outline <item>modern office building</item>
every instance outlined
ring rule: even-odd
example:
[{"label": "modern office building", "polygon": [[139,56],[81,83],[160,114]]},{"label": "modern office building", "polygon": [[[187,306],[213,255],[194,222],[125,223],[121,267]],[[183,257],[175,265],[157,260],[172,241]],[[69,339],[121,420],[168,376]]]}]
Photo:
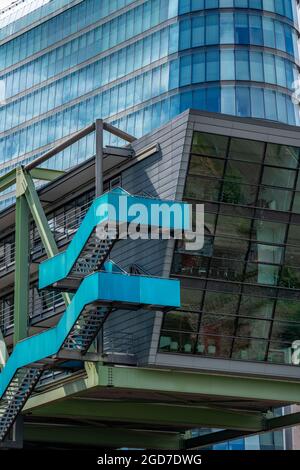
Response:
[{"label": "modern office building", "polygon": [[[16,381],[8,387],[9,399],[3,394],[0,409],[3,416],[19,398],[13,412],[23,407],[25,445],[61,445],[149,447],[154,448],[204,447],[247,437],[228,446],[254,446],[258,439],[250,436],[299,424],[299,414],[292,411],[281,417],[276,410],[299,402],[300,381],[299,356],[300,321],[299,316],[299,170],[299,128],[279,124],[188,110],[162,127],[122,148],[104,147],[104,190],[118,186],[141,197],[205,203],[205,243],[202,250],[187,252],[178,240],[121,240],[108,252],[122,276],[165,276],[181,280],[181,307],[167,311],[116,306],[101,326],[97,348],[89,352],[49,349],[33,361],[31,353],[35,348],[25,348],[31,359],[20,371],[30,371],[25,396],[16,391]],[[3,370],[14,371],[16,338],[30,336],[29,341],[37,342],[43,331],[52,337],[51,328],[61,325],[66,310],[61,291],[74,290],[74,278],[65,272],[67,283],[55,282],[53,265],[41,271],[52,276],[51,286],[37,280],[53,235],[58,249],[63,252],[77,245],[71,242],[90,218],[88,209],[102,199],[95,199],[95,156],[62,175],[34,167],[17,168],[16,178],[25,178],[18,184],[17,203],[1,211],[1,330],[11,356]],[[26,256],[25,217],[30,217],[20,202],[25,197],[33,218],[30,224],[30,271],[24,261]],[[37,198],[29,179],[59,177],[38,190]],[[79,250],[82,259],[94,250],[91,243],[81,246]],[[91,258],[84,275],[91,274],[99,263]],[[11,173],[1,180],[1,189],[14,182]],[[28,316],[24,316],[26,290],[28,275]],[[211,428],[215,432],[194,434],[196,428]],[[260,440],[266,447],[272,444],[274,436]],[[280,449],[283,445],[282,436],[277,441]],[[47,214],[43,223],[42,211]]]},{"label": "modern office building", "polygon": [[[14,351],[14,340],[54,327],[66,309],[61,291],[38,289],[38,265],[45,260],[48,244],[39,231],[34,214],[30,222],[30,262],[27,321],[20,319],[18,290],[25,273],[14,269],[21,242],[15,227],[24,190],[18,186],[15,206],[14,169],[24,165],[29,177],[37,180],[38,195],[59,251],[67,249],[95,198],[95,132],[91,132],[64,148],[63,142],[99,118],[138,138],[125,147],[118,133],[104,133],[104,191],[120,186],[132,194],[205,204],[205,245],[196,252],[186,251],[181,241],[123,241],[114,246],[110,256],[122,270],[137,275],[167,276],[181,280],[181,308],[169,312],[115,309],[101,328],[96,350],[87,356],[75,355],[72,361],[53,355],[42,360],[43,377],[33,375],[23,409],[25,445],[112,446],[171,448],[206,446],[284,448],[283,434],[258,434],[298,423],[296,412],[280,418],[273,410],[299,402],[300,281],[299,250],[300,231],[299,120],[299,105],[291,98],[298,78],[298,2],[294,0],[43,0],[20,2],[0,15],[0,188],[0,328],[9,352]],[[60,144],[62,149],[44,162],[41,168],[26,169],[27,165]],[[69,170],[48,185],[39,186],[41,180],[57,177],[48,169]],[[0,403],[0,418],[6,414],[7,399]],[[206,431],[194,432],[198,428],[215,430],[208,436]]]},{"label": "modern office building", "polygon": [[[82,128],[100,116],[118,127],[138,137],[158,127],[183,111],[190,108],[247,117],[264,118],[291,124],[299,124],[299,106],[292,103],[293,82],[298,79],[298,8],[296,0],[94,0],[29,0],[1,14],[0,47],[0,102],[0,172],[5,172],[20,162],[27,162],[48,149],[52,145]],[[91,136],[56,158],[68,169],[94,154],[93,140]],[[110,143],[118,143],[115,137]]]}]

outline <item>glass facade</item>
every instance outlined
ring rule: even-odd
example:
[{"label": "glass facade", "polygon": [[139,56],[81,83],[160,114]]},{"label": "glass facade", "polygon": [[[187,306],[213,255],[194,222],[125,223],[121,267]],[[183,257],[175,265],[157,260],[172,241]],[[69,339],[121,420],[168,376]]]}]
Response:
[{"label": "glass facade", "polygon": [[[258,450],[285,450],[284,434],[280,431],[276,431],[272,433],[268,433],[246,437],[241,437],[241,438],[213,445],[205,448],[205,450],[218,450],[222,451],[235,450],[245,450],[249,451]],[[220,429],[200,429],[198,430],[192,430],[192,437],[203,436],[213,432],[218,432]],[[275,410],[275,414],[278,416],[281,416],[279,410]]]},{"label": "glass facade", "polygon": [[194,136],[184,194],[185,201],[205,204],[205,242],[201,251],[186,251],[181,241],[177,242],[173,259],[172,274],[182,279],[182,310],[165,314],[160,341],[160,352],[167,352],[253,361],[264,361],[288,364],[297,363],[295,356],[300,338],[300,173],[299,148],[196,132]]},{"label": "glass facade", "polygon": [[[50,2],[39,0],[38,7],[29,2],[23,7],[1,17],[0,48],[0,175],[21,162],[25,163],[37,157],[57,141],[75,132],[100,117],[138,137],[165,123],[184,110],[191,108],[235,115],[267,119],[299,125],[299,107],[292,102],[293,84],[298,78],[298,16],[296,0],[105,0],[54,0]],[[94,154],[94,139],[91,135],[63,153],[48,165],[69,168]],[[11,194],[2,195],[0,207],[11,202]],[[114,137],[110,137],[110,145],[119,143]]]}]

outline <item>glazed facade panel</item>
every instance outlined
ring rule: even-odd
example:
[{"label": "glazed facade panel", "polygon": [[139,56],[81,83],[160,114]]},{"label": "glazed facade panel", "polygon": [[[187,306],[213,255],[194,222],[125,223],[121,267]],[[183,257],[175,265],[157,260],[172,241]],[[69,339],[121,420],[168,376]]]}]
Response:
[{"label": "glazed facade panel", "polygon": [[[172,273],[183,280],[183,311],[167,313],[164,319],[160,342],[160,351],[230,359],[295,364],[295,352],[299,344],[300,326],[299,316],[300,268],[299,245],[300,234],[299,215],[300,164],[298,148],[262,142],[201,133],[196,132],[194,136],[185,188],[184,199],[190,203],[205,203],[205,241],[203,249],[194,252],[186,251],[182,242],[177,242],[173,258]],[[196,278],[199,286],[192,289],[187,283]]]}]

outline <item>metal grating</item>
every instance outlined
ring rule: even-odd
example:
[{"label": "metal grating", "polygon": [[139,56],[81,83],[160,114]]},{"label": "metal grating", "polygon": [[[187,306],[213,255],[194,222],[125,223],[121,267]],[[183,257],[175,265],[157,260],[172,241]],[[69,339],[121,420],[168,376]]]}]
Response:
[{"label": "metal grating", "polygon": [[89,274],[100,269],[107,258],[116,240],[116,236],[105,231],[106,238],[99,238],[97,234],[97,228],[92,233],[79,257],[71,271],[70,278],[75,277],[76,279],[85,277]]},{"label": "metal grating", "polygon": [[32,368],[24,368],[18,369],[0,401],[0,442],[4,439],[31,393],[34,387],[38,381],[42,373],[42,369],[35,368],[31,367]]},{"label": "metal grating", "polygon": [[91,304],[91,305],[85,307],[72,329],[64,343],[62,349],[73,350],[80,351],[83,355],[87,352],[93,341],[97,335],[102,325],[107,317],[111,311],[111,307],[105,307]]}]

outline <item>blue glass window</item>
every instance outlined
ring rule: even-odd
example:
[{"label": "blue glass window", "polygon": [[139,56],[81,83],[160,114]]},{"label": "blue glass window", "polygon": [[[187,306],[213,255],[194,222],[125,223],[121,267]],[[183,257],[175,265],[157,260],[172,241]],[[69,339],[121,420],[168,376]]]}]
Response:
[{"label": "blue glass window", "polygon": [[205,44],[205,17],[203,16],[198,16],[200,17],[193,18],[192,21],[192,47],[196,47],[201,46]]},{"label": "blue glass window", "polygon": [[180,41],[179,46],[180,50],[187,49],[191,47],[191,21],[192,20],[189,19],[182,21],[180,23]]},{"label": "blue glass window", "polygon": [[240,13],[235,14],[235,39],[237,44],[249,44],[249,30],[248,19],[248,15]]},{"label": "blue glass window", "polygon": [[210,14],[206,16],[206,44],[217,44],[219,41],[219,15],[217,14]]},{"label": "blue glass window", "polygon": [[249,16],[250,36],[250,40],[251,44],[258,45],[263,45],[263,38],[262,23],[262,19],[260,16],[256,15],[251,15]]},{"label": "blue glass window", "polygon": [[250,95],[250,92],[248,87],[237,87],[236,90],[236,114],[239,116],[243,116],[248,117],[246,116],[251,116]]},{"label": "blue glass window", "polygon": [[274,27],[274,23],[272,19],[270,18],[264,17],[263,20],[264,43],[264,45],[270,47],[275,48],[275,42]]},{"label": "blue glass window", "polygon": [[236,56],[236,79],[239,80],[248,80],[250,79],[249,60],[249,55],[248,51],[237,51],[235,52]]},{"label": "blue glass window", "polygon": [[221,91],[221,112],[225,114],[234,115],[235,115],[235,91],[234,87],[223,87]]},{"label": "blue glass window", "polygon": [[196,106],[196,108],[202,110],[206,109],[206,91],[203,87],[202,89],[196,90],[193,92],[193,96],[194,106]]},{"label": "blue glass window", "polygon": [[290,70],[291,68],[291,64],[287,63],[285,63],[284,59],[280,57],[276,57],[275,60],[276,67],[276,71],[277,83],[281,86],[286,87],[287,85],[286,77],[286,73],[285,69]]},{"label": "blue glass window", "polygon": [[258,118],[264,118],[265,116],[264,103],[264,94],[262,89],[252,87],[250,91],[251,91],[251,102],[252,116]]},{"label": "blue glass window", "polygon": [[206,76],[206,80],[209,81],[216,81],[220,79],[219,55],[219,51],[208,51],[206,57],[207,69]]},{"label": "blue glass window", "polygon": [[293,55],[294,51],[293,44],[293,40],[291,28],[289,26],[285,25],[284,28],[285,34],[286,50],[289,54]]},{"label": "blue glass window", "polygon": [[235,54],[233,50],[222,50],[221,53],[221,80],[234,80],[235,78]]},{"label": "blue glass window", "polygon": [[279,49],[285,51],[285,36],[283,24],[277,21],[275,23],[275,29],[276,47]]},{"label": "blue glass window", "polygon": [[274,56],[270,54],[264,54],[264,67],[265,81],[268,83],[276,83],[276,79],[275,66]]},{"label": "blue glass window", "polygon": [[193,57],[192,79],[192,83],[198,83],[205,82],[205,72],[206,66],[205,53],[203,52],[199,52],[201,53],[194,54]]},{"label": "blue glass window", "polygon": [[249,0],[249,8],[258,9],[262,9],[262,0]]},{"label": "blue glass window", "polygon": [[191,55],[189,55],[181,58],[180,63],[180,86],[184,86],[190,84],[191,82],[192,63],[191,59],[192,59]]},{"label": "blue glass window", "polygon": [[233,13],[229,13],[225,12],[227,13],[221,13],[220,18],[220,22],[222,26],[220,29],[220,43],[223,44],[233,44],[234,42],[234,17]]},{"label": "blue glass window", "polygon": [[287,116],[286,99],[285,95],[284,95],[281,93],[277,93],[277,106],[278,120],[282,122],[287,122]]},{"label": "blue glass window", "polygon": [[208,109],[213,112],[219,112],[221,111],[221,107],[220,98],[221,98],[220,93],[220,88],[218,87],[216,88],[208,88],[207,91],[207,99]]},{"label": "blue glass window", "polygon": [[250,54],[250,66],[251,80],[256,81],[264,81],[264,74],[262,52],[257,52],[251,51]]},{"label": "blue glass window", "polygon": [[271,90],[265,90],[264,93],[265,97],[265,101],[266,117],[267,119],[276,120],[277,120],[277,116],[276,97],[275,92]]}]

